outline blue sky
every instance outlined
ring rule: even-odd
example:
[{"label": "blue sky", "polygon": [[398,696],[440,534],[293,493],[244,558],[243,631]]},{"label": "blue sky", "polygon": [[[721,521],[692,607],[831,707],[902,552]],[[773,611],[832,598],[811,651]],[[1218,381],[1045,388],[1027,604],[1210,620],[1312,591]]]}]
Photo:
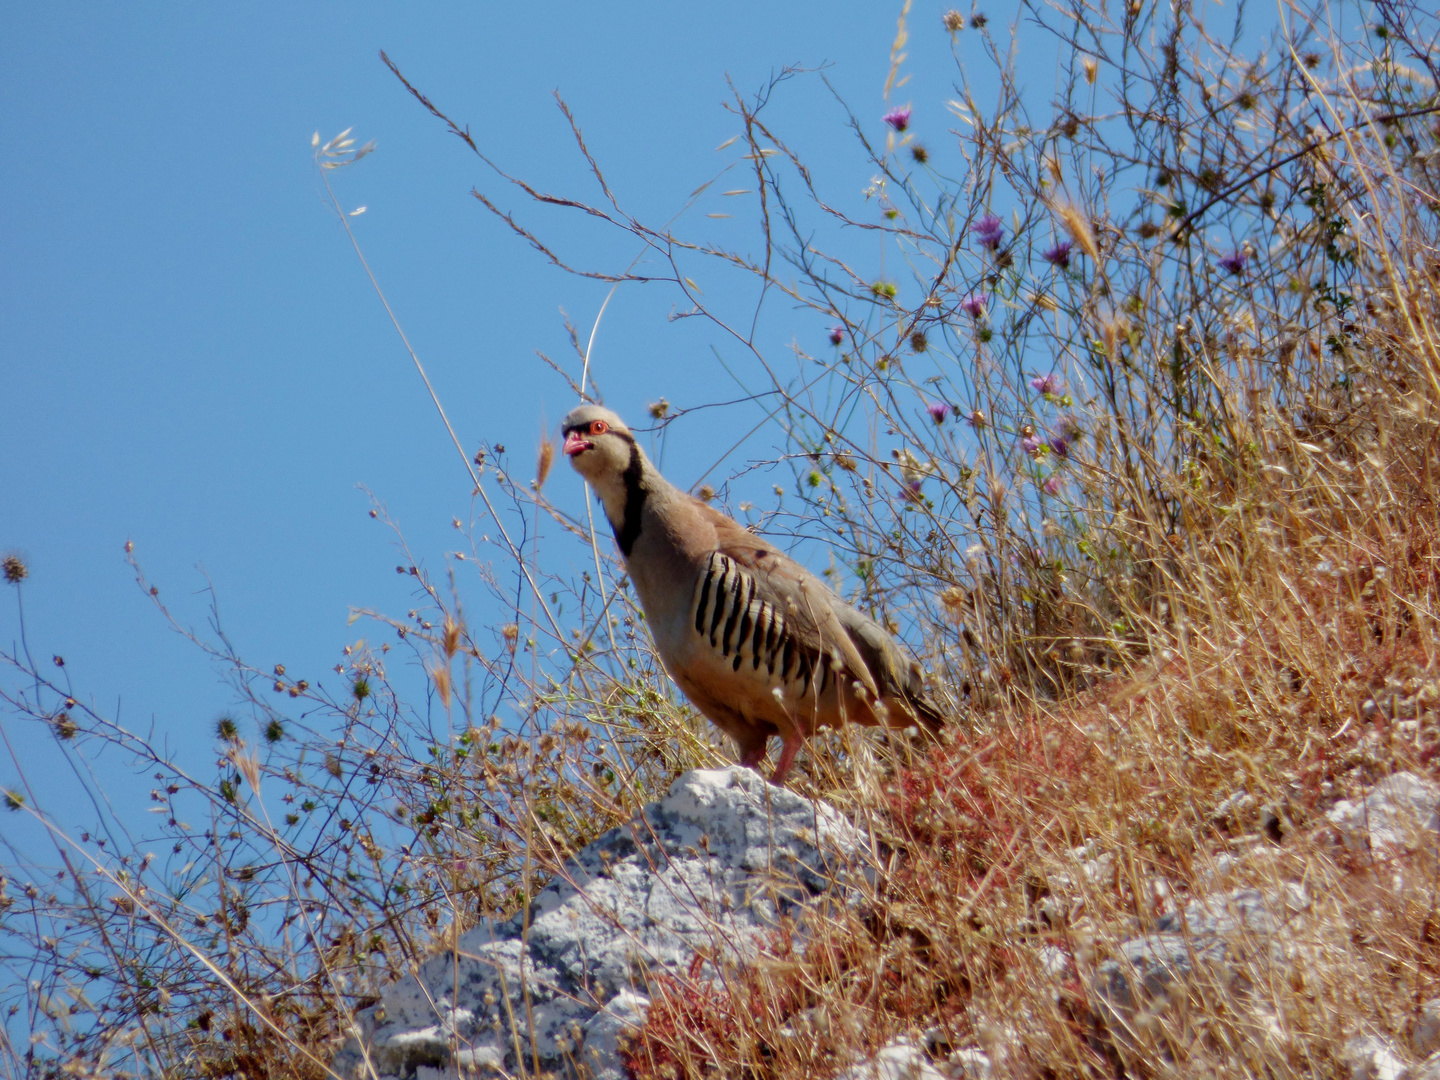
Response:
[{"label": "blue sky", "polygon": [[[450,520],[469,515],[469,480],[322,194],[308,143],[349,127],[378,151],[333,177],[361,242],[467,447],[506,442],[522,467],[574,398],[533,354],[567,355],[561,307],[587,332],[607,287],[561,274],[489,216],[468,193],[473,185],[495,194],[586,266],[622,270],[637,245],[519,202],[405,92],[376,56],[382,48],[501,165],[555,192],[597,197],[551,95],[565,95],[619,198],[639,216],[661,223],[729,157],[714,148],[738,131],[725,79],[749,93],[784,64],[821,65],[876,140],[899,3],[731,3],[725,5],[623,4],[10,5],[0,19],[0,140],[0,548],[25,557],[28,638],[37,655],[63,654],[77,686],[98,708],[202,765],[230,696],[199,652],[168,629],[137,589],[122,556],[126,540],[182,621],[203,627],[212,583],[228,633],[247,660],[323,675],[364,628],[346,625],[352,607],[401,612],[414,605],[389,533],[368,517],[370,490],[402,525],[414,551],[436,568],[454,541]],[[737,396],[714,356],[729,346],[710,325],[666,319],[677,297],[657,286],[624,286],[609,308],[594,358],[610,403],[631,417],[660,395],[684,406]],[[857,207],[871,174],[823,87],[812,76],[778,96],[775,115],[835,195]],[[943,160],[954,66],[939,4],[918,2],[911,13],[910,82],[890,103],[912,102],[929,146]],[[665,468],[685,486],[761,414],[741,408],[687,417],[669,439]],[[770,307],[765,349],[822,348],[825,326],[812,314]],[[562,468],[551,481],[551,497],[577,509],[579,481]],[[14,596],[0,594],[0,641],[17,637]],[[0,759],[0,786],[15,783],[14,763]],[[23,749],[37,732],[12,728]]]}]

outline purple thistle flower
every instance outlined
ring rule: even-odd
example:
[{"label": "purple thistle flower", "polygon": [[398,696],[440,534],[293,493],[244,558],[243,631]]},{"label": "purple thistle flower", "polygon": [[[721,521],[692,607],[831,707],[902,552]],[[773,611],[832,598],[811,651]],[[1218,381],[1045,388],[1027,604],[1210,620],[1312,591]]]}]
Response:
[{"label": "purple thistle flower", "polygon": [[942,424],[950,410],[950,406],[942,402],[933,402],[927,406],[927,411],[937,425]]},{"label": "purple thistle flower", "polygon": [[1046,494],[1053,496],[1059,495],[1061,487],[1061,483],[1060,479],[1057,475],[1053,475],[1046,479],[1042,486]]},{"label": "purple thistle flower", "polygon": [[1049,446],[1056,456],[1062,459],[1067,459],[1070,446],[1070,440],[1065,434],[1055,434],[1048,441]]},{"label": "purple thistle flower", "polygon": [[986,309],[985,299],[977,294],[972,294],[960,303],[960,308],[967,314],[977,320],[984,316]]},{"label": "purple thistle flower", "polygon": [[835,325],[829,332],[829,339],[832,345],[838,346],[842,344],[845,334],[845,329],[843,325]]},{"label": "purple thistle flower", "polygon": [[994,250],[999,247],[1003,239],[1003,226],[999,218],[991,214],[987,214],[972,225],[971,231],[982,246]]},{"label": "purple thistle flower", "polygon": [[1217,261],[1220,268],[1235,276],[1239,276],[1243,271],[1248,260],[1247,254],[1241,250],[1237,250]]},{"label": "purple thistle flower", "polygon": [[1036,456],[1042,444],[1038,437],[1033,435],[1027,435],[1021,439],[1021,446],[1025,453],[1033,457]]},{"label": "purple thistle flower", "polygon": [[908,105],[891,110],[882,117],[883,121],[899,133],[905,131],[909,125],[913,110]]},{"label": "purple thistle flower", "polygon": [[1068,241],[1062,241],[1042,253],[1042,257],[1053,265],[1062,270],[1068,270],[1069,266],[1072,243]]},{"label": "purple thistle flower", "polygon": [[919,479],[912,479],[905,484],[900,491],[903,498],[910,502],[919,503],[923,501],[922,488],[922,481]]},{"label": "purple thistle flower", "polygon": [[1034,376],[1029,381],[1029,385],[1037,392],[1049,399],[1057,395],[1060,389],[1058,380],[1054,374],[1049,374],[1042,376]]}]

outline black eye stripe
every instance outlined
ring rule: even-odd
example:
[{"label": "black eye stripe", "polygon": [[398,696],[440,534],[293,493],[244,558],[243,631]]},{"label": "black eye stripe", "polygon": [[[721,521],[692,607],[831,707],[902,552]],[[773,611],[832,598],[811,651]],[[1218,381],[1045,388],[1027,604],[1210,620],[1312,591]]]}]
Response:
[{"label": "black eye stripe", "polygon": [[[568,436],[573,434],[588,435],[591,421],[583,424],[572,425],[562,428],[561,435]],[[631,433],[617,429],[609,426],[603,434],[613,435],[633,445],[636,441]]]}]

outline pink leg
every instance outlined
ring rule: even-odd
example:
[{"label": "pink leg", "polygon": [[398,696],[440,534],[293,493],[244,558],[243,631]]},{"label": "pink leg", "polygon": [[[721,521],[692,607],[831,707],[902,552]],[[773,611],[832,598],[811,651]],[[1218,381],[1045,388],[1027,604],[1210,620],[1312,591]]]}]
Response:
[{"label": "pink leg", "polygon": [[788,734],[783,736],[782,750],[770,782],[777,786],[783,786],[785,779],[804,740],[799,734]]},{"label": "pink leg", "polygon": [[742,752],[739,763],[742,767],[756,769],[765,756],[768,741],[768,737],[762,736],[756,741],[751,741],[749,746],[741,744],[740,748]]}]

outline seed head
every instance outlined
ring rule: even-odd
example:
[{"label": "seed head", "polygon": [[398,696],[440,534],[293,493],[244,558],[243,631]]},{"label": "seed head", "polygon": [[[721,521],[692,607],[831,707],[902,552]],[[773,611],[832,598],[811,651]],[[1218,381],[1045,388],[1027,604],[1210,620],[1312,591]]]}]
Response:
[{"label": "seed head", "polygon": [[3,573],[6,583],[17,584],[28,575],[28,568],[22,559],[17,555],[12,553],[4,556],[0,566],[3,566]]},{"label": "seed head", "polygon": [[943,22],[946,30],[953,34],[959,32],[966,26],[966,18],[957,9],[950,9],[945,12],[943,16]]}]

